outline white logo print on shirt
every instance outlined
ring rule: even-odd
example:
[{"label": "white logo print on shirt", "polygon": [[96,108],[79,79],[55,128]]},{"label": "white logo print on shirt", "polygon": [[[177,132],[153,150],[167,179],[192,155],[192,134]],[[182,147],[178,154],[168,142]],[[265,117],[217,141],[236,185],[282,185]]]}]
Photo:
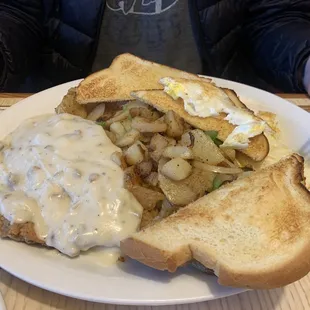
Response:
[{"label": "white logo print on shirt", "polygon": [[150,15],[156,15],[168,10],[180,0],[107,0],[107,4],[108,8],[114,11],[121,11],[125,15],[129,14]]}]

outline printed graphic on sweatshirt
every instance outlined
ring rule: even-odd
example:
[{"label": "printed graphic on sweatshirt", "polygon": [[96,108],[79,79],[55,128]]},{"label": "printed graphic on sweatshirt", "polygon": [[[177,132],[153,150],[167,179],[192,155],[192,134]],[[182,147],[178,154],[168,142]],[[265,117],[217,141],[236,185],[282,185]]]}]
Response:
[{"label": "printed graphic on sweatshirt", "polygon": [[120,11],[125,15],[129,14],[150,15],[155,15],[159,14],[168,10],[176,4],[180,0],[107,0],[107,4],[108,8],[114,11]]}]

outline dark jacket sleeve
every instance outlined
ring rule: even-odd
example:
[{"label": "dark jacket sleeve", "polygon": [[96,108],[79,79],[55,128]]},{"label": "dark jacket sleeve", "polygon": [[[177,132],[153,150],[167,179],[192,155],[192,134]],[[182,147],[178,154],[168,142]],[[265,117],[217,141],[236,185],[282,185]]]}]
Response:
[{"label": "dark jacket sleeve", "polygon": [[296,92],[305,91],[302,82],[303,73],[306,62],[310,55],[310,0],[293,0],[289,1],[281,0],[248,0],[250,11],[247,22],[246,28],[246,36],[247,44],[252,61],[258,73],[266,80],[281,90],[289,92]]},{"label": "dark jacket sleeve", "polygon": [[28,73],[38,64],[39,58],[39,53],[41,48],[43,37],[43,23],[42,0],[2,0],[0,3],[0,91],[14,91],[23,80]]}]

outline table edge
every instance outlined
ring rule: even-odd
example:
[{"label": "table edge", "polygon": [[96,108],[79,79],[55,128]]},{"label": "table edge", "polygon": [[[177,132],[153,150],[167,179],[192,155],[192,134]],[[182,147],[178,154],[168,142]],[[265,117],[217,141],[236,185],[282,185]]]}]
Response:
[{"label": "table edge", "polygon": [[26,98],[33,95],[33,93],[0,93],[0,98],[5,98],[9,99],[16,98]]}]

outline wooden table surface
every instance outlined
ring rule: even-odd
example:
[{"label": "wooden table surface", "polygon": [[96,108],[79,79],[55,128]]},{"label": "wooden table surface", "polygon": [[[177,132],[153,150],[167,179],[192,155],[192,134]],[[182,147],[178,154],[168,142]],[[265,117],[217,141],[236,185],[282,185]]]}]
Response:
[{"label": "wooden table surface", "polygon": [[[212,301],[187,305],[155,307],[161,310],[258,310],[310,310],[310,274],[299,281],[283,288],[270,290],[252,291],[247,292],[237,295]],[[56,309],[63,310],[112,310],[116,309],[125,310],[154,310],[153,307],[118,306],[94,303],[79,300],[52,293],[29,284],[15,277],[0,269],[0,291],[3,296],[8,310],[52,310]],[[282,97],[300,106],[304,109],[310,112],[310,99],[307,95],[291,94],[278,94]],[[30,94],[0,94],[0,110],[4,109],[29,95]]]}]

